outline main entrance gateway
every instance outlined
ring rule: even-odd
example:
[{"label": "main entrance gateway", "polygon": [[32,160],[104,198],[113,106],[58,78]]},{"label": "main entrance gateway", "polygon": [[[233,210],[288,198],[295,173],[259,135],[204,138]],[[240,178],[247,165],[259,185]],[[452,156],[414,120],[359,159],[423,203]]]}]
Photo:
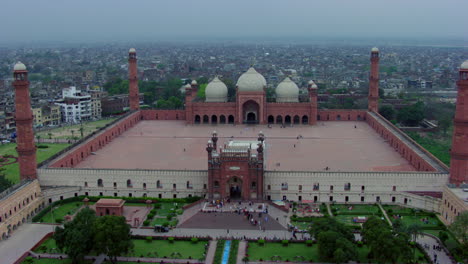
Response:
[{"label": "main entrance gateway", "polygon": [[258,103],[252,100],[249,100],[243,104],[243,122],[249,124],[255,124],[259,123],[259,107]]},{"label": "main entrance gateway", "polygon": [[226,187],[228,188],[227,193],[228,193],[230,198],[233,199],[238,199],[242,198],[242,180],[235,176],[231,178],[230,179]]},{"label": "main entrance gateway", "polygon": [[264,136],[261,131],[257,139],[238,141],[230,141],[222,146],[221,148],[217,146],[218,137],[216,132],[213,132],[213,137],[209,141],[206,149],[208,153],[208,194],[210,199],[223,199],[225,198],[247,200],[263,200],[264,152]]}]

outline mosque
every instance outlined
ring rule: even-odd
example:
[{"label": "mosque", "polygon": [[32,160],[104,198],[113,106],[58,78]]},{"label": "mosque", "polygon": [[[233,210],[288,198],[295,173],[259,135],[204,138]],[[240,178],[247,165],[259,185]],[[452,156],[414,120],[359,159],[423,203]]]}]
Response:
[{"label": "mosque", "polygon": [[[16,226],[28,219],[42,207],[57,200],[80,195],[175,198],[199,196],[209,199],[227,198],[249,200],[276,201],[286,200],[315,203],[331,202],[344,203],[373,203],[398,204],[442,213],[445,222],[449,223],[461,212],[467,210],[467,192],[463,192],[468,179],[468,60],[460,66],[451,164],[449,168],[378,113],[378,85],[379,49],[373,48],[370,53],[369,109],[356,110],[342,109],[330,110],[317,108],[317,87],[313,81],[308,82],[308,99],[299,100],[299,88],[290,78],[286,78],[276,87],[276,102],[266,102],[266,79],[252,67],[237,80],[235,101],[228,101],[226,86],[216,75],[206,87],[204,100],[197,98],[198,84],[194,81],[185,88],[185,110],[139,110],[136,49],[131,48],[129,52],[129,90],[130,112],[107,126],[37,166],[36,161],[27,69],[21,62],[14,66],[14,79],[20,174],[22,182],[19,190],[0,201],[0,233],[5,233],[5,223]],[[16,213],[17,201],[22,201],[21,213]]]}]

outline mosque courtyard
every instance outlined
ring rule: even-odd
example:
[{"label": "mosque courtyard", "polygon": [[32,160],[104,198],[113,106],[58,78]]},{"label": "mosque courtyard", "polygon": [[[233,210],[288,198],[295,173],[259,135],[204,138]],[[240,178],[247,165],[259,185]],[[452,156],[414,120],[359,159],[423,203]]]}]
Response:
[{"label": "mosque courtyard", "polygon": [[245,125],[186,125],[184,121],[141,121],[132,128],[124,133],[77,165],[76,168],[104,168],[164,170],[207,170],[207,161],[206,144],[215,129],[218,134],[218,149],[230,141],[255,140],[259,132],[263,131],[266,138],[266,170],[275,171],[411,171],[416,171],[410,164],[388,145],[366,122],[358,121],[343,122],[337,121],[318,122],[315,126],[295,125],[284,127],[277,125],[257,125],[253,126]]}]

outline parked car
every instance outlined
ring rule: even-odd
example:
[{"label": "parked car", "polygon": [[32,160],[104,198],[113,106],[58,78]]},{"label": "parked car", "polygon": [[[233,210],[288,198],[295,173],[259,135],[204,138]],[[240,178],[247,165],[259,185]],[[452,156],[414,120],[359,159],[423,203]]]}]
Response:
[{"label": "parked car", "polygon": [[155,225],[154,227],[154,231],[157,232],[169,232],[169,228],[167,227],[165,227],[161,225]]}]

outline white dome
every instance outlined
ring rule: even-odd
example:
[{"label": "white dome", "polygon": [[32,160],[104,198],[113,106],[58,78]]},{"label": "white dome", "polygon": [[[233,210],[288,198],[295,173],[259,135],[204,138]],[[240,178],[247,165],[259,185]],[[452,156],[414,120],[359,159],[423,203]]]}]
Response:
[{"label": "white dome", "polygon": [[14,67],[14,71],[23,71],[27,70],[26,66],[21,62],[17,62]]},{"label": "white dome", "polygon": [[243,73],[239,78],[237,82],[238,91],[263,91],[264,87],[266,87],[266,81],[264,77],[260,74],[252,67],[250,68],[249,68],[247,72]]},{"label": "white dome", "polygon": [[129,51],[129,53],[136,53],[136,49],[134,48],[130,48]]},{"label": "white dome", "polygon": [[286,77],[277,87],[275,91],[276,93],[276,102],[298,102],[299,90],[298,86],[288,77]]},{"label": "white dome", "polygon": [[315,84],[313,80],[311,80],[307,83],[310,85],[311,85]]},{"label": "white dome", "polygon": [[226,85],[217,77],[216,77],[206,86],[205,90],[205,94],[206,102],[225,102],[227,101],[228,89]]},{"label": "white dome", "polygon": [[196,80],[192,80],[191,85],[197,85],[197,81]]},{"label": "white dome", "polygon": [[371,52],[379,52],[379,49],[377,47],[373,47],[371,50]]},{"label": "white dome", "polygon": [[468,60],[464,61],[461,65],[460,69],[468,70]]}]

